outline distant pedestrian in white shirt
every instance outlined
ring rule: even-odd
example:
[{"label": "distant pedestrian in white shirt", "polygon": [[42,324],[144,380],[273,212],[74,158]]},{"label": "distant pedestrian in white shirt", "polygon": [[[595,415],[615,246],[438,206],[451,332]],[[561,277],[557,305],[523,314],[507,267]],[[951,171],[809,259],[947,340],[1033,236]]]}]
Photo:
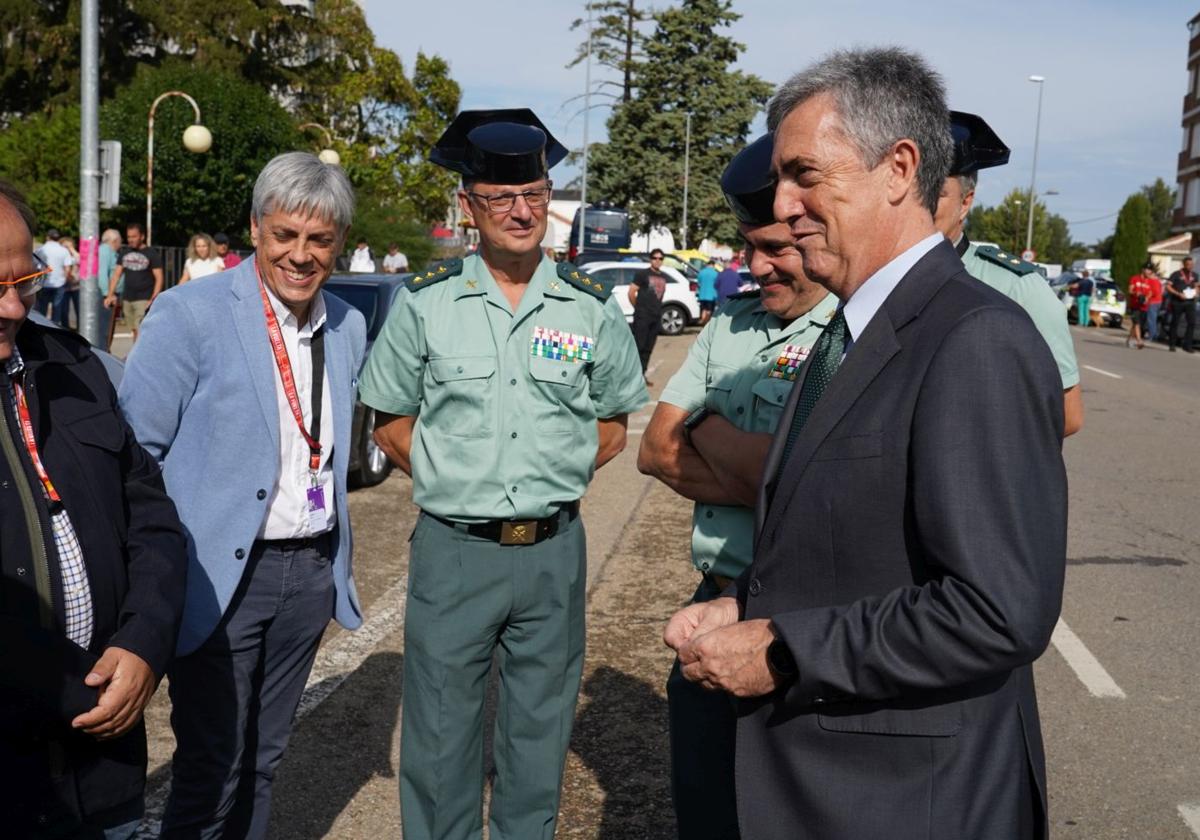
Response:
[{"label": "distant pedestrian in white shirt", "polygon": [[187,249],[184,270],[178,281],[180,285],[192,280],[222,271],[225,267],[225,263],[222,257],[217,255],[215,242],[208,234],[200,233],[192,236]]},{"label": "distant pedestrian in white shirt", "polygon": [[44,279],[42,287],[39,291],[35,306],[36,310],[39,314],[51,316],[63,326],[67,326],[66,313],[66,295],[69,269],[73,263],[70,251],[61,243],[61,233],[56,229],[52,228],[47,231],[46,242],[36,251],[51,271]]},{"label": "distant pedestrian in white shirt", "polygon": [[383,264],[383,269],[385,273],[397,273],[409,271],[408,257],[403,253],[399,251],[397,242],[389,243],[388,250],[388,254],[384,257]]},{"label": "distant pedestrian in white shirt", "polygon": [[370,273],[375,271],[374,261],[370,253],[369,247],[365,239],[360,239],[357,243],[356,250],[352,253],[349,270],[351,272]]}]

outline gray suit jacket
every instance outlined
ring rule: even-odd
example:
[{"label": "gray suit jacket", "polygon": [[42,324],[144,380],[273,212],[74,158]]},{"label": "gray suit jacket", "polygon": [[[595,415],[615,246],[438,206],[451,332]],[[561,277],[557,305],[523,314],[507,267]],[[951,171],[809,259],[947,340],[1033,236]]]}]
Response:
[{"label": "gray suit jacket", "polygon": [[746,840],[1010,839],[1045,836],[1044,759],[1030,664],[1045,650],[1060,609],[1065,563],[1067,492],[1061,449],[1063,414],[1061,385],[1051,353],[1023,310],[967,274],[950,244],[935,247],[905,276],[857,340],[801,432],[787,464],[778,461],[801,387],[793,389],[768,459],[759,506],[754,563],[733,587],[747,619],[771,617],[796,659],[800,677],[784,691],[741,705],[737,742],[738,813]]}]

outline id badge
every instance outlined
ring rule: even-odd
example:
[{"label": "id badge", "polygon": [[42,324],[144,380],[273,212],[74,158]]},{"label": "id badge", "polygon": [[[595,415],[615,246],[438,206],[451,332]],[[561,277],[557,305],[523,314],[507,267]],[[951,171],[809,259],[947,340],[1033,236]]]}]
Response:
[{"label": "id badge", "polygon": [[328,519],[323,486],[311,486],[306,490],[308,524],[311,533],[320,533],[326,530],[328,526]]}]

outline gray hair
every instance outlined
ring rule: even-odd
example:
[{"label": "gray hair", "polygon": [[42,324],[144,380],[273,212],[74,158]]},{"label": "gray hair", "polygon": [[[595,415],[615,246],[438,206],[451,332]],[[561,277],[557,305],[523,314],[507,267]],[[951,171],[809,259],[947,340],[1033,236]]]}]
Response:
[{"label": "gray hair", "polygon": [[978,182],[978,170],[973,172],[963,173],[956,176],[959,182],[963,197],[976,189]]},{"label": "gray hair", "polygon": [[274,157],[263,169],[255,182],[252,201],[252,217],[259,224],[267,212],[303,213],[331,221],[342,231],[353,221],[355,205],[354,189],[341,166],[323,163],[314,155],[304,152],[289,152]]},{"label": "gray hair", "polygon": [[814,96],[825,94],[832,96],[848,139],[857,147],[863,166],[874,169],[898,140],[909,139],[915,143],[920,153],[916,184],[922,204],[933,213],[953,159],[945,92],[941,78],[918,54],[896,47],[837,51],[786,81],[768,105],[768,129],[774,133],[790,112]]},{"label": "gray hair", "polygon": [[122,240],[121,233],[116,229],[112,228],[108,228],[101,234],[101,241],[112,246],[116,245],[119,246]]}]

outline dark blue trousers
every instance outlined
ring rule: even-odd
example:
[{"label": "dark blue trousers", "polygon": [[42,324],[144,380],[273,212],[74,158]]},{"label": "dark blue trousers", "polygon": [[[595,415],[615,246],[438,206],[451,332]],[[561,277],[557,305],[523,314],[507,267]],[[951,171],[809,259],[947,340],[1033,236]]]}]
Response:
[{"label": "dark blue trousers", "polygon": [[264,838],[267,832],[273,776],[289,740],[292,723],[322,635],[334,610],[334,587],[330,563],[330,541],[327,535],[312,541],[255,542],[237,592],[216,631],[197,651],[177,659],[168,671],[172,708],[171,723],[178,743],[172,761],[172,785],[163,821],[161,838]]}]

